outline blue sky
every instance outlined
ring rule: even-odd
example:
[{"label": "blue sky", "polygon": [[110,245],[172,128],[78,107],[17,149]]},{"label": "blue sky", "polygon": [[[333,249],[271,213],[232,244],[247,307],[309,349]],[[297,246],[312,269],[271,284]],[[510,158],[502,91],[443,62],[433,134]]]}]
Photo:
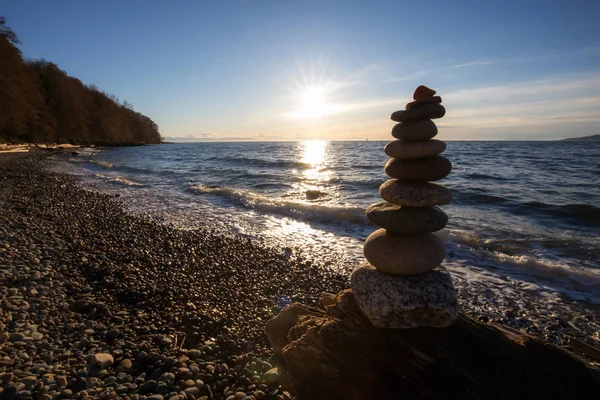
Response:
[{"label": "blue sky", "polygon": [[446,117],[438,122],[441,139],[551,139],[600,133],[600,30],[597,19],[600,14],[600,1],[407,1],[246,0],[234,1],[51,1],[5,0],[0,13],[21,39],[24,56],[31,58],[46,58],[85,83],[91,83],[134,104],[135,109],[155,119],[164,137],[197,137],[212,140],[241,139],[268,140],[291,139],[389,139],[392,125],[388,115],[411,100],[413,89],[421,83],[436,89],[448,111]]}]

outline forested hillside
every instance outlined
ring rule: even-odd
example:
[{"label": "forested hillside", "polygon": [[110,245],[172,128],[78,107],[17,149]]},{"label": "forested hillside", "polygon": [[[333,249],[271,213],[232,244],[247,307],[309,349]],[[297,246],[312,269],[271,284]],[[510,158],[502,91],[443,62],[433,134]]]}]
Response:
[{"label": "forested hillside", "polygon": [[127,102],[120,103],[117,97],[106,93],[91,85],[85,85],[78,79],[70,76],[56,65],[45,60],[24,60],[17,46],[20,43],[16,35],[6,24],[4,17],[0,17],[0,143],[55,143],[121,145],[160,143],[161,139],[157,125],[149,118],[133,110]]}]

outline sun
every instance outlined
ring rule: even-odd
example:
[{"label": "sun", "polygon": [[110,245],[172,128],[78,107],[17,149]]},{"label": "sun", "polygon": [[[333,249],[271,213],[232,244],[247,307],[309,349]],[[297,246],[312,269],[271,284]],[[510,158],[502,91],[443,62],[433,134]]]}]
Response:
[{"label": "sun", "polygon": [[316,119],[335,114],[337,111],[337,107],[330,103],[328,89],[324,86],[307,86],[298,91],[297,96],[297,108],[289,114],[290,116],[296,119]]},{"label": "sun", "polygon": [[343,95],[342,90],[355,83],[351,80],[338,78],[336,73],[331,73],[328,69],[327,61],[322,58],[319,58],[305,63],[297,62],[298,71],[290,75],[289,80],[282,80],[280,85],[288,91],[287,101],[291,100],[291,107],[284,115],[289,119],[307,121],[311,124],[321,119],[347,111],[348,106],[342,102]]}]

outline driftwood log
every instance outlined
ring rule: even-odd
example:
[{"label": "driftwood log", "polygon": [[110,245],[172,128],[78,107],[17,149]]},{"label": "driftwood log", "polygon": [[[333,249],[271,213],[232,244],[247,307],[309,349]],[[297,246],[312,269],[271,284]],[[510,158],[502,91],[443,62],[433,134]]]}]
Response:
[{"label": "driftwood log", "polygon": [[461,314],[454,325],[445,329],[421,328],[406,330],[388,330],[374,328],[361,312],[350,289],[339,293],[326,312],[296,304],[287,307],[279,315],[268,322],[266,330],[279,361],[282,383],[301,400],[410,399],[579,399],[600,398],[600,372],[585,361],[556,346],[514,332],[504,331]]}]

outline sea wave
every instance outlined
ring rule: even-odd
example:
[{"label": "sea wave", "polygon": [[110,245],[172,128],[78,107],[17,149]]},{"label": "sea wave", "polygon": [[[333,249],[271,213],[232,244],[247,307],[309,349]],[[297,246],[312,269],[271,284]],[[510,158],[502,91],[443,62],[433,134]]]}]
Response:
[{"label": "sea wave", "polygon": [[526,215],[534,218],[545,217],[549,217],[570,222],[575,222],[579,225],[589,226],[600,227],[600,207],[590,204],[578,203],[580,204],[551,204],[540,201],[518,201],[512,199],[480,192],[478,188],[460,188],[453,191],[455,205],[495,206],[516,215]]},{"label": "sea wave", "polygon": [[118,175],[114,176],[112,176],[101,174],[97,173],[99,174],[95,174],[96,177],[101,179],[107,182],[124,185],[125,186],[140,187],[144,187],[145,185],[141,183],[140,183],[130,180]]},{"label": "sea wave", "polygon": [[510,276],[524,282],[529,282],[534,290],[540,286],[551,286],[560,292],[574,298],[600,304],[600,269],[582,267],[577,264],[571,264],[564,260],[553,260],[530,254],[509,254],[511,249],[505,249],[510,245],[505,245],[503,240],[483,239],[473,233],[460,230],[453,230],[445,229],[436,233],[446,243],[450,258],[457,260],[462,260],[463,263],[487,270],[501,276]]},{"label": "sea wave", "polygon": [[495,176],[476,172],[474,173],[470,173],[465,175],[465,178],[470,179],[477,179],[492,180],[503,181],[508,180],[510,179],[505,177],[499,176]]},{"label": "sea wave", "polygon": [[205,160],[209,161],[216,161],[251,166],[267,167],[288,168],[311,168],[314,166],[311,164],[298,161],[286,160],[272,160],[260,158],[256,158],[235,156],[214,156]]},{"label": "sea wave", "polygon": [[287,216],[305,220],[315,220],[320,222],[343,221],[352,223],[367,224],[367,220],[364,214],[364,209],[357,207],[346,207],[326,205],[281,198],[271,197],[245,190],[222,187],[214,187],[203,185],[190,185],[189,191],[196,194],[207,194],[220,196],[246,208],[256,210],[260,212]]},{"label": "sea wave", "polygon": [[115,165],[107,162],[95,160],[87,160],[83,162],[85,162],[99,166],[102,168],[107,169],[114,169],[115,167]]},{"label": "sea wave", "polygon": [[600,207],[589,204],[570,204],[556,205],[539,202],[528,202],[520,204],[522,205],[520,206],[529,211],[542,213],[551,216],[578,222],[580,224],[597,227],[600,225]]},{"label": "sea wave", "polygon": [[453,191],[453,196],[456,204],[472,204],[476,205],[489,204],[497,205],[498,204],[509,202],[509,200],[503,197],[488,194],[476,191],[476,188],[471,188],[470,190],[466,189]]}]

